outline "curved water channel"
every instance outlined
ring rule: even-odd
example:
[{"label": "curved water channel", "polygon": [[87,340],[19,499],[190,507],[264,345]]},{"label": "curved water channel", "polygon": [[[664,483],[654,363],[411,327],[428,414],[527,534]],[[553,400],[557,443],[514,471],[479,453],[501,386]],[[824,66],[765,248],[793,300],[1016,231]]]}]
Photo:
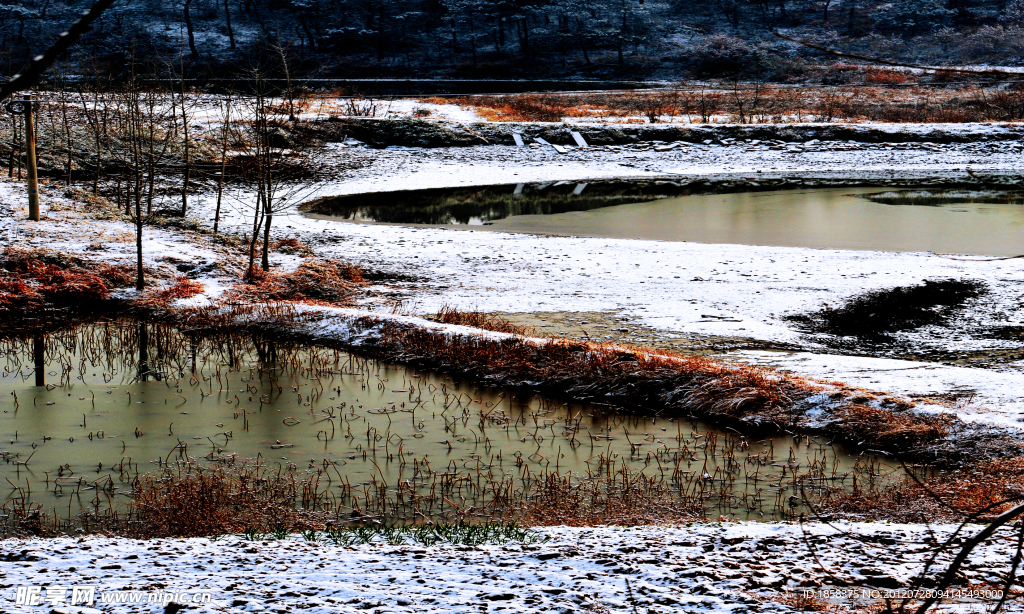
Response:
[{"label": "curved water channel", "polygon": [[307,215],[321,219],[365,223],[385,223],[575,236],[885,251],[914,251],[1005,256],[1020,254],[1024,243],[1024,199],[1019,192],[992,190],[888,190],[876,187],[803,189],[687,195],[685,189],[670,182],[629,183],[618,181],[504,185],[363,194],[325,199],[303,207]]},{"label": "curved water channel", "polygon": [[[198,337],[164,326],[134,322],[103,322],[33,339],[0,341],[3,367],[0,377],[0,470],[6,487],[2,505],[37,505],[68,518],[83,510],[123,509],[134,478],[190,456],[201,463],[260,457],[273,465],[303,471],[330,471],[341,505],[351,505],[354,493],[364,506],[383,481],[389,494],[397,486],[427,492],[443,481],[456,489],[427,512],[442,514],[452,505],[471,506],[487,496],[487,484],[504,483],[524,493],[547,474],[603,475],[623,470],[644,474],[682,499],[699,500],[712,518],[720,513],[739,518],[780,519],[801,511],[801,490],[816,496],[829,490],[881,484],[893,468],[813,437],[756,436],[677,417],[636,416],[460,382],[443,375],[378,362],[332,349],[291,346],[249,336]],[[394,520],[412,520],[404,513]]]}]

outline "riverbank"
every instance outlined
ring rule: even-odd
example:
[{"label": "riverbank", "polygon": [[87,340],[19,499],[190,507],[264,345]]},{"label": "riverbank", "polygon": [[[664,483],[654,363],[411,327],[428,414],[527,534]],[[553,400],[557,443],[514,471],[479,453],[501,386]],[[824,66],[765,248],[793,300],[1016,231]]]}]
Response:
[{"label": "riverbank", "polygon": [[[597,340],[546,340],[449,324],[438,324],[422,318],[436,313],[402,307],[405,315],[396,315],[396,290],[406,290],[410,279],[422,279],[397,266],[362,266],[368,280],[348,287],[344,309],[327,306],[318,294],[273,294],[241,281],[245,248],[203,231],[150,227],[144,253],[153,288],[141,294],[128,287],[115,288],[108,297],[123,302],[119,308],[199,330],[235,328],[269,331],[292,340],[330,345],[393,361],[452,372],[501,385],[530,390],[566,401],[599,401],[634,410],[654,411],[666,415],[695,415],[726,421],[745,429],[793,429],[827,433],[857,448],[874,447],[912,460],[953,468],[1017,453],[1020,446],[1019,429],[1006,418],[1015,408],[969,408],[935,395],[904,395],[882,387],[847,387],[838,377],[807,380],[798,373],[791,376],[766,368],[751,369],[743,364],[652,353],[643,347],[603,345]],[[135,245],[122,220],[110,219],[110,210],[72,199],[51,188],[48,192],[47,220],[29,225],[34,233],[26,247],[44,247],[102,266],[131,267]],[[485,275],[496,288],[514,288],[511,282],[496,283],[497,270],[514,273],[521,268],[487,261],[506,249],[487,245],[486,238],[517,241],[513,259],[526,257],[532,240],[548,251],[552,241],[588,241],[487,233],[454,233],[473,240],[473,248],[489,255],[471,272],[472,258],[460,258],[464,284]],[[301,233],[301,242],[287,242],[272,255],[272,274],[281,280],[306,273],[317,252],[338,259],[352,255],[318,247],[335,243],[320,236]],[[406,232],[451,235],[450,231],[356,224],[349,229],[392,232],[400,245]],[[590,257],[607,256],[644,242],[620,241],[591,245]],[[635,303],[641,311],[658,304],[655,284],[635,288],[646,295]],[[306,299],[295,306],[261,308],[268,297]],[[1007,378],[983,380],[995,394],[1012,394]],[[582,298],[562,277],[557,300]],[[552,276],[537,277],[526,267],[533,286],[559,282]],[[659,249],[681,245],[695,254],[704,248],[698,244],[661,243]],[[433,255],[429,240],[411,261]],[[323,286],[323,277],[305,280],[305,286]],[[879,262],[892,262],[893,255],[876,254]],[[845,422],[855,418],[861,426],[850,430]],[[657,268],[657,260],[645,255],[642,261]],[[943,381],[926,372],[929,382]],[[789,257],[805,258],[803,249]],[[15,216],[18,206],[7,202]]]}]

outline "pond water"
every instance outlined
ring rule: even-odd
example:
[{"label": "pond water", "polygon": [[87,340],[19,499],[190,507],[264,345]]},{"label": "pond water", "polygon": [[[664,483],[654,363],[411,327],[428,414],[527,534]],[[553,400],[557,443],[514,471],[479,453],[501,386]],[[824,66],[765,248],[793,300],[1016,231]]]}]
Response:
[{"label": "pond water", "polygon": [[461,383],[441,375],[378,362],[322,347],[296,347],[245,336],[202,338],[160,325],[107,321],[35,339],[1,341],[4,367],[0,379],[0,473],[8,485],[1,499],[5,506],[33,503],[64,516],[124,506],[134,478],[190,456],[205,464],[259,456],[271,463],[311,471],[325,468],[338,477],[339,501],[382,484],[429,490],[441,480],[466,480],[457,495],[466,506],[480,496],[480,480],[503,480],[524,492],[546,473],[600,475],[626,468],[659,481],[685,497],[698,497],[711,515],[771,519],[806,510],[789,498],[836,488],[852,488],[857,474],[862,488],[885,479],[879,476],[893,469],[811,437],[753,437],[686,419],[628,415]]},{"label": "pond water", "polygon": [[307,216],[354,222],[413,224],[559,235],[864,250],[909,251],[988,255],[1018,255],[1024,242],[1024,198],[1016,191],[883,190],[878,188],[811,189],[686,195],[684,188],[665,181],[629,184],[622,182],[528,184],[370,194],[327,199],[306,206]]}]

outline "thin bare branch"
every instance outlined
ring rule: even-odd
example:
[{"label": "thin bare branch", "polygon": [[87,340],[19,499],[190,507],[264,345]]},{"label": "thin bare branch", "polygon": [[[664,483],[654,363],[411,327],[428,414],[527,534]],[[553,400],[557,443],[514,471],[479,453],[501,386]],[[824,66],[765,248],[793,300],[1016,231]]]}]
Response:
[{"label": "thin bare branch", "polygon": [[961,567],[975,547],[979,545],[994,534],[1000,528],[1024,513],[1024,505],[1019,505],[1004,513],[988,525],[976,535],[966,542],[935,587],[933,595],[926,599],[918,609],[916,614],[925,614],[940,598],[934,595],[941,595],[954,581]]},{"label": "thin bare branch", "polygon": [[87,31],[92,22],[96,19],[117,0],[97,0],[90,10],[86,13],[66,31],[60,34],[57,41],[43,54],[34,58],[25,71],[16,75],[5,85],[0,88],[0,100],[6,99],[15,93],[29,88],[34,85],[41,75],[53,65],[59,57]]},{"label": "thin bare branch", "polygon": [[809,48],[840,57],[854,59],[891,66],[927,70],[939,72],[945,72],[971,74],[1014,76],[1020,78],[1023,74],[996,69],[981,70],[930,66],[906,63],[834,50],[798,39],[784,35],[775,30],[774,35],[785,40],[796,43]]}]

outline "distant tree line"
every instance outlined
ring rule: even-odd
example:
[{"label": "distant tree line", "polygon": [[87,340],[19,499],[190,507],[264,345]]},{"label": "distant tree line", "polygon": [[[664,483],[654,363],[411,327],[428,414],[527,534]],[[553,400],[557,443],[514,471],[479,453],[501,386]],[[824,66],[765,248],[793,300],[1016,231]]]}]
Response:
[{"label": "distant tree line", "polygon": [[[67,57],[61,70],[78,78],[99,75],[116,81],[175,62],[191,78],[206,79],[246,75],[255,56],[284,56],[289,77],[470,77],[477,78],[594,77],[682,77],[720,68],[763,66],[766,52],[787,60],[808,52],[770,38],[773,28],[846,45],[884,46],[885,39],[896,53],[958,56],[958,40],[972,49],[965,57],[982,53],[1015,61],[1024,12],[1023,0],[896,0],[886,3],[867,0],[638,0],[119,0]],[[86,0],[0,0],[0,72],[15,74],[91,3]],[[891,40],[922,39],[922,44],[899,49]],[[1005,37],[1008,48],[1000,48],[1000,37]]]}]

